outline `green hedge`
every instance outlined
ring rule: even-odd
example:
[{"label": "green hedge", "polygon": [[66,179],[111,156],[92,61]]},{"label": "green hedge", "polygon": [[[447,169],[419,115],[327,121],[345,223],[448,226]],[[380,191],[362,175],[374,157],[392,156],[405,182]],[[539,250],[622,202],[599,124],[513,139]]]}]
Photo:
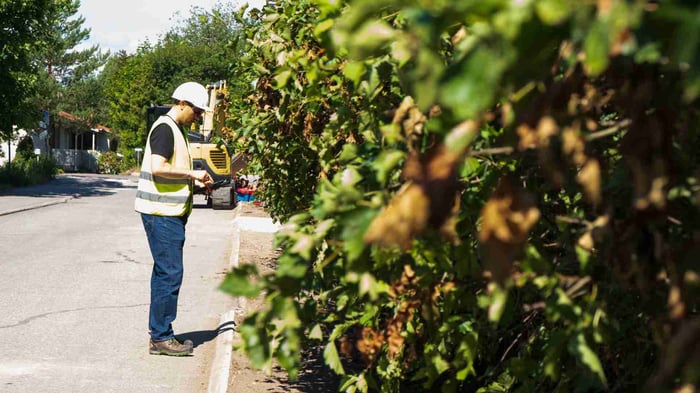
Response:
[{"label": "green hedge", "polygon": [[25,154],[24,153],[16,156],[11,163],[7,163],[0,168],[0,188],[19,187],[43,183],[55,177],[58,172],[58,168],[55,161],[52,157],[42,156],[35,156],[32,154]]}]

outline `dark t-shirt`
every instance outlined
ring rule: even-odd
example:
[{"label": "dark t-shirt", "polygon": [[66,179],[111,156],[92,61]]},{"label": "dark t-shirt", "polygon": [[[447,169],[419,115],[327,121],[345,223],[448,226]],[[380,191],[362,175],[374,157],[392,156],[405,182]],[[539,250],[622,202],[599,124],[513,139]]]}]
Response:
[{"label": "dark t-shirt", "polygon": [[153,131],[150,137],[151,153],[162,156],[169,161],[173,154],[174,148],[174,142],[173,133],[169,125],[165,124],[159,124]]}]

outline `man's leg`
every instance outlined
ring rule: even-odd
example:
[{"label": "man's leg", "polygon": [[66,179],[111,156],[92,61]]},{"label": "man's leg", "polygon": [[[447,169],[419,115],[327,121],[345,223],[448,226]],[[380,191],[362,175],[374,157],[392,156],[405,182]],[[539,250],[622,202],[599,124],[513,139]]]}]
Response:
[{"label": "man's leg", "polygon": [[183,261],[182,254],[185,238],[185,227],[186,219],[179,217],[164,217],[148,215],[141,215],[154,262],[151,280],[151,300],[149,318],[149,327],[151,338],[151,353],[160,353],[172,355],[186,354],[191,352],[191,342],[188,348],[183,348],[174,338],[172,323],[176,318],[179,292],[183,277]]}]

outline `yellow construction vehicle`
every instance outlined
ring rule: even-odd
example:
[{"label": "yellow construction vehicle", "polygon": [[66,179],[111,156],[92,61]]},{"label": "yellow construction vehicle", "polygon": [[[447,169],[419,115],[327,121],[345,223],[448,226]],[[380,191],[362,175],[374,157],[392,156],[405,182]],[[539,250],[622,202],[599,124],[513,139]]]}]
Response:
[{"label": "yellow construction vehicle", "polygon": [[[208,188],[195,187],[194,193],[205,195],[208,207],[215,209],[233,209],[237,202],[235,187],[235,174],[246,165],[242,154],[235,155],[222,143],[215,143],[211,141],[216,137],[224,137],[226,106],[226,101],[228,92],[225,80],[206,85],[209,96],[209,107],[213,109],[204,113],[202,123],[197,125],[188,132],[189,148],[194,170],[206,170],[215,182]],[[171,106],[151,106],[146,110],[147,127],[148,131],[158,117],[169,110]]]}]

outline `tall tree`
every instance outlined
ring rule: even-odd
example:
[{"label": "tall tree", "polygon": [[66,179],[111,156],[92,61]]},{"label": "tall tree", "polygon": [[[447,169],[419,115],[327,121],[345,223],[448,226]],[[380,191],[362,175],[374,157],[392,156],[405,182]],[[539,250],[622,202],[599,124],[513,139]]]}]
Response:
[{"label": "tall tree", "polygon": [[111,58],[103,72],[105,87],[104,93],[109,105],[109,124],[118,131],[121,138],[120,145],[123,153],[129,157],[135,147],[142,147],[145,142],[146,135],[145,126],[145,108],[154,101],[156,80],[153,75],[150,57],[146,55],[151,50],[149,45],[142,45],[135,55],[128,55],[124,52],[120,52]]},{"label": "tall tree", "polygon": [[43,43],[41,39],[45,26],[42,22],[50,11],[52,2],[48,0],[22,1],[0,0],[0,66],[0,102],[3,102],[3,114],[0,118],[0,139],[7,140],[12,138],[13,125],[27,125],[37,118],[38,114],[30,99],[33,95],[36,84],[35,70],[37,65],[32,62],[32,55]]},{"label": "tall tree", "polygon": [[37,98],[38,105],[52,112],[60,110],[65,110],[85,119],[94,118],[101,107],[101,97],[94,95],[101,89],[89,88],[97,84],[96,73],[109,56],[109,52],[102,53],[98,45],[94,45],[85,49],[77,49],[79,45],[90,37],[90,29],[83,27],[85,20],[83,16],[77,15],[80,5],[80,0],[54,0],[49,12],[44,17],[43,22],[46,27],[46,32],[44,38],[46,45],[36,55],[35,60],[40,68],[41,90]]}]

